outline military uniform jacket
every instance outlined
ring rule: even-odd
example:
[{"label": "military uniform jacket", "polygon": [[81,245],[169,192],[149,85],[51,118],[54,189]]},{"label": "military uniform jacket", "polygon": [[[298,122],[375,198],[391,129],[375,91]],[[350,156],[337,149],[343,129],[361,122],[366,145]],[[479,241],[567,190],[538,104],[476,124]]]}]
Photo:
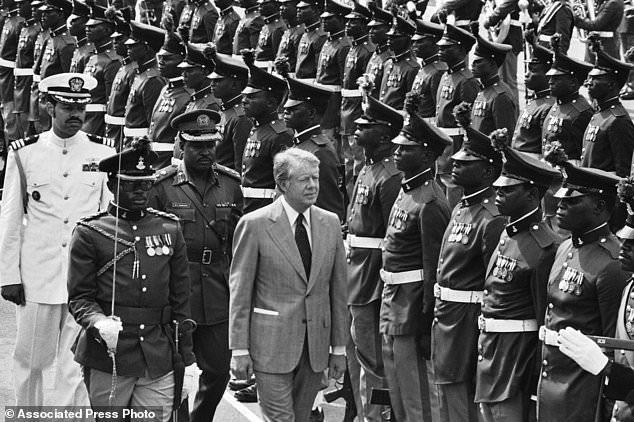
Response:
[{"label": "military uniform jacket", "polygon": [[624,0],[593,0],[595,15],[594,21],[588,17],[582,19],[578,19],[574,24],[579,28],[589,31],[614,32],[610,37],[601,36],[602,47],[606,53],[613,57],[619,57],[619,43],[618,39],[614,33],[621,23],[624,13]]},{"label": "military uniform jacket", "polygon": [[19,75],[14,75],[14,109],[16,112],[25,113],[29,111],[30,92],[32,83],[32,77],[34,61],[34,51],[35,43],[42,26],[31,19],[25,22],[25,26],[21,29],[16,54],[16,69],[23,69],[27,74],[23,76]]},{"label": "military uniform jacket", "polygon": [[189,178],[183,162],[176,166],[172,166],[160,171],[157,182],[150,193],[149,206],[172,213],[179,217],[187,251],[191,284],[191,316],[199,324],[215,324],[228,320],[229,290],[228,281],[233,233],[238,220],[242,214],[242,194],[240,188],[238,173],[222,166],[215,165],[212,171],[205,191],[201,192]]},{"label": "military uniform jacket", "polygon": [[[560,239],[541,219],[541,212],[537,209],[506,226],[488,265],[482,308],[482,315],[486,318],[514,320],[537,320],[538,325],[542,325],[546,306],[546,293],[550,269],[553,263]],[[503,333],[481,332],[478,343],[478,360],[476,378],[476,402],[501,402],[512,397],[521,392],[533,394],[536,384],[536,361],[539,357],[537,350],[539,345],[538,332]]]},{"label": "military uniform jacket", "polygon": [[240,50],[245,49],[255,49],[257,46],[260,33],[264,24],[264,20],[257,11],[258,6],[246,10],[244,17],[238,23],[233,40],[233,55],[240,55]]},{"label": "military uniform jacket", "polygon": [[[387,150],[384,154],[366,158],[366,164],[360,172],[355,184],[351,201],[348,208],[348,224],[349,234],[363,237],[384,238],[388,225],[389,218],[392,207],[400,190],[400,183],[402,179],[402,173],[396,169],[391,152]],[[348,273],[348,305],[365,305],[381,298],[383,285],[378,272],[382,267],[382,255],[380,249],[358,248],[349,248],[347,253]]]},{"label": "military uniform jacket", "polygon": [[466,21],[477,22],[479,18],[483,4],[482,2],[470,0],[448,0],[442,5],[448,14],[453,14],[458,25],[457,26],[464,28],[468,30],[468,23],[459,21]]},{"label": "military uniform jacket", "polygon": [[[17,10],[10,13],[4,23],[0,37],[0,59],[9,62],[15,62],[20,34],[24,25],[25,19],[17,14]],[[0,65],[0,99],[3,103],[13,101],[14,95],[14,68]]]},{"label": "military uniform jacket", "polygon": [[[440,286],[462,291],[482,291],[488,263],[497,245],[501,232],[505,225],[505,218],[500,215],[494,203],[495,195],[492,187],[465,197],[457,204],[452,213],[451,220],[445,232],[439,260],[437,282]],[[436,384],[444,384],[470,381],[476,372],[477,345],[479,332],[477,321],[481,304],[448,302],[437,299],[434,320],[432,327],[432,359],[434,363],[435,379]]]},{"label": "military uniform jacket", "polygon": [[305,32],[302,36],[299,45],[297,53],[296,70],[296,78],[315,78],[317,71],[317,67],[322,49],[323,46],[327,38],[327,34],[322,29],[319,21],[305,28]]},{"label": "military uniform jacket", "polygon": [[[74,349],[75,359],[81,365],[108,373],[112,373],[112,361],[94,324],[110,312],[112,300],[113,278],[116,284],[114,314],[122,318],[123,330],[119,335],[116,354],[117,372],[119,376],[156,378],[166,374],[173,369],[173,320],[181,322],[190,317],[190,283],[187,265],[187,251],[178,221],[175,216],[151,210],[134,213],[140,215],[133,219],[123,210],[116,230],[115,206],[111,205],[109,211],[82,219],[76,227],[72,237],[68,280],[69,302],[69,311],[82,328]],[[192,349],[191,333],[181,333],[180,348],[185,366],[195,361]],[[122,256],[118,259],[114,275],[113,254],[115,238]]]},{"label": "military uniform jacket", "polygon": [[233,169],[239,172],[243,171],[242,162],[244,150],[253,125],[253,121],[246,116],[242,104],[242,96],[238,95],[237,97],[221,105],[221,120],[218,128],[221,132],[223,137],[216,147],[216,158],[218,163]]},{"label": "military uniform jacket", "polygon": [[319,58],[315,80],[316,82],[328,85],[336,85],[341,86],[343,82],[345,65],[347,55],[352,45],[350,39],[344,35],[344,31],[340,31],[339,33],[329,36],[323,45]]},{"label": "military uniform jacket", "polygon": [[42,79],[49,76],[70,71],[70,65],[75,48],[75,38],[67,32],[65,25],[52,31],[49,39],[47,41],[42,56],[39,73]]},{"label": "military uniform jacket", "polygon": [[10,144],[4,186],[2,210],[0,217],[0,279],[2,285],[22,283],[27,301],[48,304],[64,304],[68,300],[66,287],[68,264],[68,248],[74,224],[81,218],[106,208],[111,195],[106,185],[106,175],[97,171],[99,161],[113,154],[113,148],[91,141],[102,141],[81,131],[71,138],[61,139],[50,130],[32,137],[15,141]]},{"label": "military uniform jacket", "polygon": [[153,59],[148,62],[137,67],[136,71],[136,75],[132,84],[130,90],[127,100],[125,112],[125,126],[129,128],[149,128],[152,117],[154,107],[157,103],[163,87],[168,82],[159,73],[157,67],[156,59]]},{"label": "military uniform jacket", "polygon": [[[348,52],[345,62],[342,87],[343,89],[354,90],[358,90],[358,86],[357,79],[363,75],[367,69],[367,65],[375,49],[374,45],[369,40],[369,36],[367,35],[352,41],[352,46]],[[353,121],[362,115],[361,102],[362,98],[360,92],[357,97],[352,97],[342,96],[341,107],[341,133],[344,135],[352,135],[356,129],[356,125]]]},{"label": "military uniform jacket", "polygon": [[[626,283],[626,275],[622,272],[618,259],[620,243],[605,224],[580,237],[574,237],[563,242],[559,248],[549,276],[547,295],[548,303],[545,316],[545,328],[558,331],[569,326],[579,330],[585,334],[613,337],[621,295]],[[540,420],[567,422],[593,420],[602,379],[585,371],[572,360],[559,351],[557,346],[543,345],[541,372],[538,388],[537,407]]]},{"label": "military uniform jacket", "polygon": [[86,64],[92,55],[96,53],[96,49],[94,45],[88,42],[86,38],[77,41],[75,49],[71,60],[70,69],[71,72],[82,73],[84,71]]},{"label": "military uniform jacket", "polygon": [[[623,292],[620,306],[617,317],[615,337],[619,339],[634,340],[634,281],[630,276],[630,280]],[[634,352],[630,351],[621,350],[615,352],[614,361],[618,364],[630,369],[629,380],[633,379],[631,375],[631,368],[634,368]],[[617,392],[621,394],[627,395],[628,389],[618,385],[611,385],[606,386],[606,394],[611,397],[610,393]],[[615,406],[622,408],[628,404],[617,402]],[[609,376],[610,382],[613,382],[613,377]]]},{"label": "military uniform jacket", "polygon": [[[250,132],[244,149],[242,163],[242,186],[246,187],[275,189],[275,184],[273,173],[273,158],[279,152],[289,147],[293,144],[293,134],[291,130],[287,128],[283,120],[274,119],[270,121],[262,124],[256,121]],[[272,202],[272,199],[249,198],[245,198],[245,203],[244,212],[249,212],[268,204]]]},{"label": "military uniform jacket", "polygon": [[36,38],[34,49],[33,80],[31,88],[31,92],[29,108],[29,121],[37,121],[39,118],[39,83],[36,79],[36,76],[41,79],[40,72],[45,49],[51,34],[49,30],[40,30]]},{"label": "military uniform jacket", "polygon": [[438,88],[440,84],[443,75],[447,70],[447,66],[445,62],[439,60],[439,56],[435,55],[421,60],[421,67],[416,76],[412,85],[411,92],[421,95],[421,100],[418,111],[421,117],[434,117],[436,113],[436,108]]},{"label": "military uniform jacket", "polygon": [[121,65],[118,70],[113,81],[107,103],[107,114],[113,116],[120,117],[124,117],[125,114],[126,104],[132,84],[137,74],[137,63],[127,58],[121,58]]},{"label": "military uniform jacket", "polygon": [[472,108],[472,127],[482,133],[489,134],[495,129],[506,128],[508,133],[512,133],[516,125],[517,111],[509,86],[496,75],[495,77],[485,83],[482,90],[477,95]]},{"label": "military uniform jacket", "polygon": [[[551,3],[542,11],[536,31],[536,39],[539,44],[546,48],[551,48],[550,43],[550,37],[556,33],[561,34],[560,45],[560,52],[566,54],[569,48],[574,26],[574,17],[572,9],[567,2],[559,0]],[[540,39],[541,35],[545,36]]]},{"label": "military uniform jacket", "polygon": [[530,100],[520,116],[515,128],[511,145],[513,149],[520,151],[541,155],[542,151],[542,128],[547,115],[555,102],[555,98],[550,95],[550,90],[546,89],[535,93],[535,97]]},{"label": "military uniform jacket", "polygon": [[283,34],[279,45],[276,57],[287,57],[291,70],[296,69],[297,59],[297,55],[301,39],[305,31],[305,25],[301,24],[286,29]]},{"label": "military uniform jacket", "polygon": [[189,42],[194,43],[207,43],[213,41],[215,33],[215,27],[219,17],[218,10],[210,0],[188,1],[181,13],[179,21],[179,27],[186,29],[189,37]]},{"label": "military uniform jacket", "polygon": [[542,129],[542,153],[546,145],[554,141],[559,141],[566,153],[569,159],[579,160],[581,157],[581,152],[584,132],[593,114],[592,108],[585,98],[576,92],[569,97],[557,100],[550,110],[544,122]]},{"label": "military uniform jacket", "polygon": [[321,133],[321,127],[318,125],[298,133],[293,139],[294,147],[300,149],[313,153],[319,160],[319,191],[315,206],[337,214],[341,222],[345,217],[345,213],[343,197],[342,193],[339,189],[339,168],[340,162],[330,140],[326,136]]},{"label": "military uniform jacket", "polygon": [[264,18],[264,25],[261,30],[259,36],[255,53],[255,60],[262,61],[273,61],[275,58],[280,45],[283,34],[287,27],[286,23],[281,18],[280,14],[278,13],[271,16]]},{"label": "military uniform jacket", "polygon": [[186,105],[191,97],[191,93],[185,86],[182,77],[174,78],[169,80],[167,85],[163,87],[156,103],[155,103],[150,122],[149,137],[151,141],[165,143],[174,143],[175,138],[178,131],[171,127],[171,119],[183,113]]},{"label": "military uniform jacket", "polygon": [[581,161],[581,166],[601,169],[610,172],[615,172],[618,177],[629,177],[634,147],[634,125],[629,114],[617,97],[598,105],[595,112],[586,128],[583,138],[583,145]]},{"label": "military uniform jacket", "polygon": [[[85,66],[83,73],[93,76],[98,82],[97,87],[91,91],[91,103],[106,106],[108,100],[112,91],[114,81],[119,69],[121,66],[121,58],[112,47],[112,43],[110,42],[105,45],[96,48],[96,53],[89,58]],[[104,112],[88,112],[82,129],[92,134],[104,135],[105,131]]]},{"label": "military uniform jacket", "polygon": [[220,17],[216,24],[213,41],[216,46],[217,52],[224,54],[232,54],[233,50],[233,41],[236,30],[240,21],[240,17],[233,7],[231,6],[220,11]]},{"label": "military uniform jacket", "polygon": [[391,57],[385,64],[384,72],[380,89],[379,100],[392,107],[401,110],[403,107],[405,96],[411,89],[418,72],[421,67],[412,54],[410,50],[400,54],[400,55]]},{"label": "military uniform jacket", "polygon": [[436,280],[436,269],[444,232],[449,220],[451,212],[443,191],[435,181],[432,169],[428,170],[408,180],[403,180],[401,190],[391,210],[385,240],[383,255],[383,269],[390,272],[398,272],[423,269],[424,281],[393,285],[386,284],[383,289],[380,316],[380,332],[389,335],[430,335],[434,302],[434,284]]},{"label": "military uniform jacket", "polygon": [[473,103],[479,91],[478,83],[466,66],[464,62],[460,62],[451,68],[444,74],[438,87],[436,111],[436,122],[438,127],[445,128],[456,128],[457,124],[453,115],[453,108],[457,105],[464,101],[469,103]]},{"label": "military uniform jacket", "polygon": [[374,98],[379,99],[380,87],[384,71],[384,66],[388,59],[394,55],[387,45],[383,46],[376,46],[373,54],[368,62],[365,73],[369,80],[373,83],[370,93]]},{"label": "military uniform jacket", "polygon": [[202,89],[191,94],[190,100],[186,104],[184,112],[187,112],[200,109],[209,109],[219,111],[220,109],[221,102],[215,97],[211,91],[211,85],[209,85]]}]

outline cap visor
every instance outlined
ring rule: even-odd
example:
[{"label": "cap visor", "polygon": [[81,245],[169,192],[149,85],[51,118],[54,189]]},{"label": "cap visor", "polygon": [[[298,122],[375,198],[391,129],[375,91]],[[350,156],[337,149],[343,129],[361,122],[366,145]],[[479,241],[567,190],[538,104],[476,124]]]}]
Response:
[{"label": "cap visor", "polygon": [[493,182],[492,186],[496,187],[513,186],[522,184],[527,182],[507,176],[502,175],[497,179]]},{"label": "cap visor", "polygon": [[438,41],[437,45],[442,46],[448,46],[457,44],[459,43],[455,41],[450,39],[444,38],[440,38],[442,39]]},{"label": "cap visor", "polygon": [[452,159],[462,161],[482,161],[482,159],[481,158],[474,155],[463,149],[461,149],[451,156]]},{"label": "cap visor", "polygon": [[397,136],[391,140],[391,143],[399,145],[413,145],[411,146],[421,145],[418,143],[413,141],[402,135]]},{"label": "cap visor", "polygon": [[95,26],[104,22],[104,21],[99,20],[92,18],[86,22],[85,26]]},{"label": "cap visor", "polygon": [[184,61],[182,62],[175,67],[183,69],[186,68],[188,68],[203,67],[186,61]]},{"label": "cap visor", "polygon": [[213,80],[223,79],[226,77],[222,75],[217,73],[215,71],[213,72],[207,76],[207,78]]},{"label": "cap visor", "polygon": [[634,227],[628,226],[630,225],[626,225],[616,233],[617,237],[621,238],[622,239],[634,239]]},{"label": "cap visor", "polygon": [[301,104],[305,103],[305,101],[292,99],[289,98],[285,103],[283,106],[285,108],[289,108],[294,107]]},{"label": "cap visor", "polygon": [[124,42],[124,45],[134,45],[140,43],[140,41],[136,40],[133,38],[127,38],[129,39]]},{"label": "cap visor", "polygon": [[333,13],[329,12],[325,11],[327,12],[323,12],[320,16],[320,18],[325,18],[333,16],[336,16]]},{"label": "cap visor", "polygon": [[153,180],[157,179],[155,175],[140,175],[122,174],[120,173],[115,176],[121,180],[128,181],[138,181]]},{"label": "cap visor", "polygon": [[610,73],[606,70],[605,70],[598,68],[593,68],[588,74],[588,76],[597,76],[606,75]]},{"label": "cap visor", "polygon": [[247,86],[242,92],[242,94],[248,94],[255,93],[259,92],[264,91],[263,89]]},{"label": "cap visor", "polygon": [[557,190],[553,196],[553,197],[561,199],[561,198],[565,198],[576,197],[586,196],[587,195],[583,193],[573,189],[567,188],[562,187]]},{"label": "cap visor", "polygon": [[567,75],[571,74],[569,73],[555,68],[551,68],[551,69],[547,71],[545,75],[548,76]]},{"label": "cap visor", "polygon": [[301,1],[295,6],[298,8],[304,7],[308,7],[312,5],[311,3],[303,2],[305,1]]}]

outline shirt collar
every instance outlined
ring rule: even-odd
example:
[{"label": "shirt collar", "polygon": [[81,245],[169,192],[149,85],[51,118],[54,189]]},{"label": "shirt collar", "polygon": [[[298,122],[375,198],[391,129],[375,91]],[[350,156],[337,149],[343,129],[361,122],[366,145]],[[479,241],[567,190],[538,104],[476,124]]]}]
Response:
[{"label": "shirt collar", "polygon": [[452,66],[449,66],[447,73],[451,74],[452,73],[465,69],[466,67],[465,61],[464,60],[457,63]]},{"label": "shirt collar", "polygon": [[461,207],[469,207],[473,205],[481,203],[483,199],[488,197],[492,192],[491,186],[485,188],[469,195],[463,196],[460,202]]},{"label": "shirt collar", "polygon": [[[186,183],[189,183],[190,180],[184,161],[181,160],[177,167],[177,172],[172,183],[174,186]],[[218,184],[219,180],[216,173],[215,164],[213,164],[211,170],[209,174],[209,179],[212,184]]]},{"label": "shirt collar", "polygon": [[566,96],[559,98],[557,98],[557,103],[561,105],[562,104],[570,103],[571,102],[579,97],[579,92],[577,91],[574,92]]},{"label": "shirt collar", "polygon": [[59,27],[55,29],[50,31],[51,32],[51,36],[54,37],[62,34],[66,32],[67,32],[67,28],[66,24],[64,24]]},{"label": "shirt collar", "polygon": [[157,66],[157,62],[156,58],[153,58],[142,64],[138,65],[137,70],[136,70],[138,74],[142,73],[147,70],[148,70]]},{"label": "shirt collar", "polygon": [[225,103],[222,103],[221,108],[222,112],[239,105],[240,103],[241,105],[242,98],[242,94],[240,94]]},{"label": "shirt collar", "polygon": [[193,93],[191,97],[193,100],[197,100],[202,98],[211,93],[211,85],[209,85],[194,93]]},{"label": "shirt collar", "polygon": [[62,147],[67,147],[71,145],[75,144],[80,141],[81,137],[81,133],[84,132],[79,131],[74,135],[68,138],[62,138],[56,135],[53,129],[48,132],[50,133],[49,140],[55,145]]},{"label": "shirt collar", "polygon": [[423,184],[427,185],[429,180],[433,179],[433,175],[430,168],[429,168],[414,176],[408,179],[402,181],[401,185],[404,192],[408,192],[417,188],[423,185]]},{"label": "shirt collar", "polygon": [[409,50],[406,51],[397,55],[395,55],[391,58],[396,62],[399,62],[404,60],[410,57],[411,53]]},{"label": "shirt collar", "polygon": [[607,222],[606,222],[586,232],[580,236],[572,236],[572,243],[575,248],[579,248],[585,245],[593,243],[600,241],[604,242],[607,237],[610,233],[610,230]]},{"label": "shirt collar", "polygon": [[602,111],[612,107],[618,104],[620,104],[620,100],[619,96],[615,96],[600,103],[597,103],[596,109],[599,111]]},{"label": "shirt collar", "polygon": [[312,136],[321,132],[321,130],[320,125],[315,125],[300,132],[295,135],[294,140],[294,144],[299,144],[310,138]]},{"label": "shirt collar", "polygon": [[85,37],[76,41],[76,45],[77,47],[81,47],[87,44],[88,42],[86,37]]},{"label": "shirt collar", "polygon": [[536,99],[544,98],[545,97],[550,96],[550,89],[543,89],[545,90],[535,91],[534,95]]},{"label": "shirt collar", "polygon": [[539,212],[539,208],[535,208],[535,209],[526,214],[512,222],[511,222],[506,226],[506,230],[507,234],[511,237],[515,235],[520,232],[527,230],[532,224],[541,220],[541,216]]},{"label": "shirt collar", "polygon": [[485,88],[489,87],[499,82],[500,78],[498,75],[494,75],[493,77],[481,81],[482,86]]},{"label": "shirt collar", "polygon": [[168,89],[173,89],[178,88],[184,86],[184,81],[183,77],[178,77],[176,78],[170,78],[168,82]]},{"label": "shirt collar", "polygon": [[279,20],[281,15],[279,14],[281,13],[275,13],[275,14],[265,17],[264,18],[264,22],[268,24],[269,23],[275,22]]},{"label": "shirt collar", "polygon": [[367,43],[369,39],[369,35],[367,34],[355,39],[352,41],[352,45],[355,46],[365,43]]},{"label": "shirt collar", "polygon": [[310,32],[315,30],[319,28],[320,24],[320,21],[318,21],[314,23],[306,26],[305,29],[306,32]]},{"label": "shirt collar", "polygon": [[328,36],[328,40],[331,41],[333,41],[343,37],[345,31],[343,30],[340,31],[335,33]]},{"label": "shirt collar", "polygon": [[112,41],[108,41],[101,45],[97,46],[95,46],[97,52],[100,53],[109,50],[113,48],[113,44]]},{"label": "shirt collar", "polygon": [[389,45],[386,43],[382,45],[376,45],[375,53],[380,54],[389,50]]},{"label": "shirt collar", "polygon": [[[280,195],[280,199],[283,207],[289,220],[291,227],[295,227],[296,220],[299,214],[285,199],[284,195]],[[304,220],[306,224],[308,232],[310,233],[311,226],[310,215],[310,207],[301,214],[304,216]]]}]

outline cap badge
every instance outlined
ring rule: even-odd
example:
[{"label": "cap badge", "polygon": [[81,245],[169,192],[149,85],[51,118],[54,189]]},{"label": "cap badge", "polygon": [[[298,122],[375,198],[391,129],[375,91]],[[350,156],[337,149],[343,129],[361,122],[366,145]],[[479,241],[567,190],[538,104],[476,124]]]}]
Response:
[{"label": "cap badge", "polygon": [[207,115],[199,115],[197,118],[197,125],[202,128],[204,128],[210,125],[210,117]]},{"label": "cap badge", "polygon": [[80,92],[84,86],[84,82],[82,78],[76,77],[74,77],[69,79],[69,86],[72,92]]},{"label": "cap badge", "polygon": [[146,167],[144,163],[144,158],[141,156],[140,156],[137,164],[136,167],[139,170],[144,170]]}]

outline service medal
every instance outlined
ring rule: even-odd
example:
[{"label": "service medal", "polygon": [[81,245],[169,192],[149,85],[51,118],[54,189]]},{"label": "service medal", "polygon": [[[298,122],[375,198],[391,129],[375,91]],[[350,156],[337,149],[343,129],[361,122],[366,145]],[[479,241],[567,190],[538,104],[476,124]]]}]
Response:
[{"label": "service medal", "polygon": [[461,242],[463,245],[467,245],[469,241],[469,239],[467,235],[465,234],[464,233],[461,237]]}]

